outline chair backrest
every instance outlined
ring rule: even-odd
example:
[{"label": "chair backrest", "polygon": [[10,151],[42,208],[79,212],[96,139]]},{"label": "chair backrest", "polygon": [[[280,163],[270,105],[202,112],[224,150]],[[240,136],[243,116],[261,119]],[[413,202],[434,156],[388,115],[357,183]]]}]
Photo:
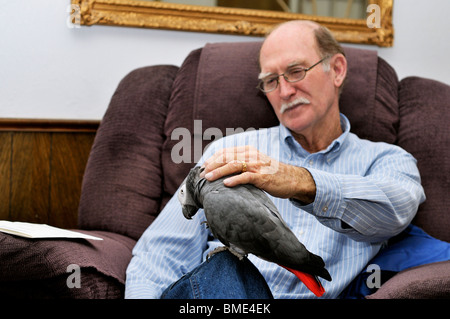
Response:
[{"label": "chair backrest", "polygon": [[[192,163],[179,164],[172,161],[171,152],[180,141],[169,138],[176,128],[186,128],[194,134],[191,146],[193,150],[196,142],[204,147],[211,141],[203,139],[201,135],[208,128],[218,128],[225,136],[227,130],[270,127],[279,123],[266,97],[257,89],[259,68],[258,58],[261,42],[250,42],[248,43],[219,43],[206,45],[203,49],[193,52],[181,67],[174,84],[165,127],[166,140],[164,144],[163,163],[166,193],[172,194],[197,158],[192,154]],[[352,124],[352,130],[362,137],[377,141],[384,141],[392,143],[396,141],[399,118],[397,95],[398,80],[395,71],[384,61],[378,57],[376,51],[345,48],[349,69],[345,87],[341,97],[341,109],[349,118]],[[201,129],[200,135],[195,133],[194,120],[201,121]]]}]

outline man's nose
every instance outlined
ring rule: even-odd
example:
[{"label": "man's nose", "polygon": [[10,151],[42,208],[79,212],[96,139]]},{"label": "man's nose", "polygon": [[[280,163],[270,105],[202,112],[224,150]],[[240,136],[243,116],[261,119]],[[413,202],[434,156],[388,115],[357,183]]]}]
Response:
[{"label": "man's nose", "polygon": [[279,93],[281,98],[284,99],[289,99],[294,93],[295,95],[296,90],[293,84],[295,83],[291,83],[287,82],[283,76],[280,76],[279,79]]}]

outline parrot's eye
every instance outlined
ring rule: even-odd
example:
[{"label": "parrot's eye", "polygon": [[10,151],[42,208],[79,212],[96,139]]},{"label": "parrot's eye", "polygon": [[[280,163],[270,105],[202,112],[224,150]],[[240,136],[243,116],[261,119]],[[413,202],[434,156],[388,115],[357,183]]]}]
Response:
[{"label": "parrot's eye", "polygon": [[182,205],[185,205],[187,201],[189,195],[188,194],[186,189],[186,185],[182,185],[177,195],[178,197],[178,199]]},{"label": "parrot's eye", "polygon": [[180,198],[184,198],[185,197],[185,193],[186,189],[185,190],[185,185],[183,185],[180,189],[179,194]]}]

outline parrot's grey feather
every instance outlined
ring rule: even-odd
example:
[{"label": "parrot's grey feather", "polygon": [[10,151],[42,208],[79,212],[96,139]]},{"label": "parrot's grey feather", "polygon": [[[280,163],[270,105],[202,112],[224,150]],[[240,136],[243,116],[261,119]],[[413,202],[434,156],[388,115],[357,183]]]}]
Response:
[{"label": "parrot's grey feather", "polygon": [[331,276],[326,269],[322,258],[309,252],[306,248],[298,239],[283,220],[276,207],[265,192],[251,185],[240,185],[230,188],[225,186],[222,179],[211,182],[199,178],[200,168],[192,169],[186,181],[188,190],[195,199],[198,207],[203,207],[208,225],[213,235],[225,245],[241,254],[247,254],[251,253],[267,261],[274,262],[287,267],[322,277],[327,280],[331,280]]}]

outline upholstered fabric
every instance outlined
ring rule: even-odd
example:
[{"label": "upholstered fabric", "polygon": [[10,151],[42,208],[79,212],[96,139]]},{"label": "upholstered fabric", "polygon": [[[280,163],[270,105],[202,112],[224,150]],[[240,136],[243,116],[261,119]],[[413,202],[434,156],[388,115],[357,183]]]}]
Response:
[{"label": "upholstered fabric", "polygon": [[426,202],[422,204],[414,223],[425,230],[432,236],[450,243],[450,147],[450,86],[433,80],[415,77],[408,77],[401,81],[399,87],[399,108],[401,119],[398,137],[398,144],[414,155],[418,162],[418,166],[421,173],[422,182],[427,198]]},{"label": "upholstered fabric", "polygon": [[362,138],[368,139],[374,141],[381,141],[391,143],[395,143],[397,136],[397,129],[399,121],[398,102],[397,90],[398,84],[397,74],[389,64],[377,55],[376,51],[355,49],[356,48],[344,48],[348,62],[348,72],[343,91],[340,100],[340,109],[350,120],[352,127],[352,131]]},{"label": "upholstered fabric", "polygon": [[[28,298],[100,298],[123,297],[123,289],[126,268],[131,258],[131,251],[135,243],[132,238],[109,232],[97,232],[81,231],[91,235],[101,237],[102,241],[79,239],[29,239],[6,234],[0,233],[1,260],[0,283],[0,296],[10,296]],[[69,288],[67,281],[72,272],[68,265],[75,265],[79,267],[80,273],[80,287]]]},{"label": "upholstered fabric", "polygon": [[164,177],[163,186],[163,204],[167,202],[175,191],[184,177],[192,166],[194,161],[192,152],[184,156],[189,156],[189,160],[175,163],[172,158],[172,152],[175,145],[183,141],[183,136],[171,136],[177,128],[181,128],[188,133],[189,140],[184,140],[187,144],[192,146],[191,151],[193,150],[194,142],[194,124],[192,120],[193,116],[194,94],[197,74],[198,62],[202,50],[195,50],[188,56],[179,70],[173,84],[166,121],[164,123],[164,133],[166,137],[162,145],[162,173]]}]

